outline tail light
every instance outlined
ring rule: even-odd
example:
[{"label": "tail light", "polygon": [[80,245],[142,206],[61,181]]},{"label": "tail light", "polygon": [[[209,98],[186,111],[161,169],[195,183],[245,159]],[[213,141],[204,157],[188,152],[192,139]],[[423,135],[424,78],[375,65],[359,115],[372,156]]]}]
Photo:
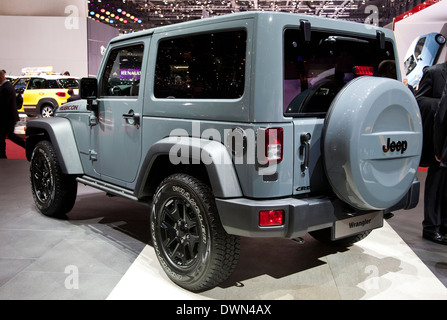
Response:
[{"label": "tail light", "polygon": [[282,161],[283,153],[283,128],[270,128],[265,130],[265,157],[268,162],[274,162],[278,163]]},{"label": "tail light", "polygon": [[366,75],[373,75],[374,71],[374,68],[371,66],[356,66],[355,65],[354,70],[355,75],[359,76]]},{"label": "tail light", "polygon": [[62,98],[65,98],[66,96],[66,92],[57,92],[56,95]]},{"label": "tail light", "polygon": [[259,226],[263,227],[268,226],[280,226],[284,224],[284,211],[282,210],[263,210],[259,212]]}]

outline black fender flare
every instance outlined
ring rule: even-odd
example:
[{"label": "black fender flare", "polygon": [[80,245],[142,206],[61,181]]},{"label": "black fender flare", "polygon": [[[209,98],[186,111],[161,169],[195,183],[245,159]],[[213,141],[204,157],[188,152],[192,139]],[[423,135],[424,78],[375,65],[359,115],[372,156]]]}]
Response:
[{"label": "black fender flare", "polygon": [[39,113],[40,113],[42,105],[49,104],[51,104],[55,110],[59,106],[58,102],[55,99],[51,98],[43,98],[41,99],[40,99],[36,107]]},{"label": "black fender flare", "polygon": [[214,196],[220,198],[225,198],[242,197],[243,195],[231,156],[225,146],[219,142],[197,138],[185,137],[167,137],[153,144],[148,151],[143,162],[136,184],[135,190],[135,194],[139,199],[142,195],[143,191],[146,182],[150,179],[149,174],[154,163],[157,158],[162,155],[164,156],[169,155],[171,163],[176,164],[205,164],[206,169]]},{"label": "black fender flare", "polygon": [[38,136],[47,135],[54,147],[63,173],[66,174],[83,174],[84,172],[76,142],[70,121],[68,119],[59,117],[50,117],[52,118],[36,119],[27,123],[26,132],[26,151],[27,159],[30,160],[34,148],[37,142],[41,140]]}]

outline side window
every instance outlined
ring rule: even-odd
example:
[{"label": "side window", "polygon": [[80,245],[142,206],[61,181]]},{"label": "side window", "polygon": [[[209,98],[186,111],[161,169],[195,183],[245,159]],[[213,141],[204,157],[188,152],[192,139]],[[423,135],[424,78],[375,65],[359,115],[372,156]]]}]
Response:
[{"label": "side window", "polygon": [[241,97],[244,91],[246,43],[247,36],[245,31],[239,30],[196,35],[178,38],[167,39],[159,43],[156,65],[154,85],[154,93],[156,98],[180,98],[203,99],[211,98],[216,99],[236,99]]},{"label": "side window", "polygon": [[14,84],[14,88],[16,91],[21,89],[25,89],[27,86],[27,84],[29,80],[26,78],[22,78],[20,79]]},{"label": "side window", "polygon": [[47,83],[47,88],[54,89],[60,88],[59,87],[59,86],[56,80],[48,80]]},{"label": "side window", "polygon": [[30,90],[37,89],[44,89],[46,85],[46,83],[45,79],[37,78],[32,78],[30,81],[28,89],[32,89]]},{"label": "side window", "polygon": [[136,45],[114,49],[111,53],[109,57],[102,77],[102,81],[100,85],[100,96],[111,96],[115,97],[138,96],[139,92],[144,46],[142,44]]}]

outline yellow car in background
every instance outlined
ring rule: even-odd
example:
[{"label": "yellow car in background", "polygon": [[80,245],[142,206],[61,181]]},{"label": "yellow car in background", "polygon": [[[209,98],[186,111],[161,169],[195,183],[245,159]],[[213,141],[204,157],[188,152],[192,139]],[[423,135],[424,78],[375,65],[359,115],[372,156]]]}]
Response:
[{"label": "yellow car in background", "polygon": [[[12,84],[15,90],[17,95],[22,95],[22,100],[23,98],[23,94],[27,86],[28,82],[28,80],[31,78],[28,76],[21,76],[19,77],[18,77],[12,81]],[[24,114],[23,102],[22,105],[18,110],[19,114]]]},{"label": "yellow car in background", "polygon": [[54,110],[62,104],[67,102],[67,100],[70,96],[68,93],[68,89],[72,88],[74,90],[74,94],[78,94],[79,84],[79,78],[59,75],[46,75],[42,76],[19,77],[13,84],[17,94],[23,90],[22,96],[23,98],[23,105],[19,112],[25,113],[29,116],[36,116],[49,117],[53,115]]}]

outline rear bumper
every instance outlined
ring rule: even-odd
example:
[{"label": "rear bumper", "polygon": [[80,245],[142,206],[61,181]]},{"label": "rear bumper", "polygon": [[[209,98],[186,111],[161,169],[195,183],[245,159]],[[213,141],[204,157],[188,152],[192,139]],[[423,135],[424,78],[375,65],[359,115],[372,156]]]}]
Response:
[{"label": "rear bumper", "polygon": [[[339,199],[324,196],[318,197],[300,199],[291,197],[278,199],[260,200],[243,198],[227,199],[215,199],[222,224],[227,233],[247,237],[271,237],[294,238],[303,236],[310,231],[318,230],[332,227],[336,221],[352,217],[353,210],[348,211],[346,206]],[[408,209],[414,208],[417,204],[419,199],[420,183],[415,179],[410,189],[401,201],[391,208],[384,210],[384,212],[389,212],[393,210]],[[283,210],[285,214],[284,220],[284,224],[280,226],[264,227],[259,226],[259,210]]]},{"label": "rear bumper", "polygon": [[416,207],[419,201],[420,189],[420,182],[416,179],[415,179],[410,189],[407,193],[397,204],[390,208],[384,211],[389,212],[403,209],[408,210]]}]

